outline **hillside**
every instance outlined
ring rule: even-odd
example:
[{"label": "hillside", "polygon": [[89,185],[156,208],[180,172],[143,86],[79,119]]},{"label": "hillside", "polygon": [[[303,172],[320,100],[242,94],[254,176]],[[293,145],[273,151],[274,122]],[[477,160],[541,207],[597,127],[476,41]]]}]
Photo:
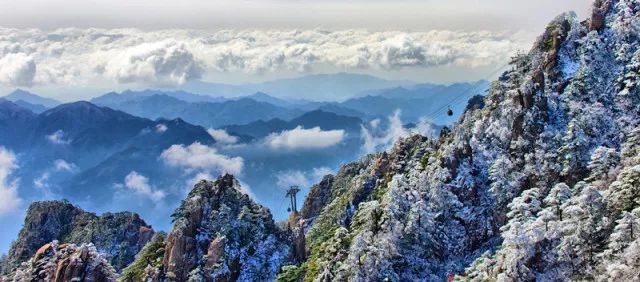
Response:
[{"label": "hillside", "polygon": [[148,225],[136,214],[127,212],[115,213],[107,213],[99,216],[85,211],[65,201],[34,202],[29,208],[23,227],[16,241],[14,241],[8,255],[8,259],[2,263],[2,273],[4,274],[14,271],[16,267],[30,258],[44,245],[53,241],[62,243],[85,244],[93,243],[95,249],[104,255],[106,260],[116,269],[120,270],[132,262],[135,256],[152,237],[154,233],[152,227]]},{"label": "hillside", "polygon": [[[174,225],[169,233],[156,235],[131,264],[121,272],[123,281],[441,281],[449,279],[461,281],[637,281],[640,271],[640,90],[638,83],[640,72],[640,0],[596,0],[590,18],[581,22],[573,12],[560,15],[550,23],[528,53],[514,56],[508,70],[490,85],[487,96],[474,96],[455,125],[442,129],[437,137],[413,136],[402,138],[388,151],[365,156],[341,167],[335,175],[328,175],[310,189],[300,213],[293,211],[288,221],[277,225],[268,209],[252,200],[235,177],[226,174],[215,181],[199,181],[172,216]],[[35,252],[35,246],[47,243],[56,238],[45,238],[21,254],[11,253],[8,261],[23,260]],[[28,228],[41,229],[42,224],[25,224]],[[111,278],[109,267],[104,267],[103,275]],[[272,125],[263,123],[256,126],[257,130]],[[11,110],[28,118],[28,112]],[[287,123],[274,120],[275,127]],[[99,256],[93,261],[105,265]]]},{"label": "hillside", "polygon": [[[285,232],[275,225],[269,210],[253,202],[241,189],[238,182],[233,176],[225,175],[213,182],[204,180],[196,184],[194,188],[173,215],[174,227],[164,240],[157,242],[157,248],[162,248],[165,252],[157,252],[153,256],[150,249],[148,256],[142,256],[126,271],[125,280],[138,281],[144,280],[161,281],[169,280],[174,281],[200,280],[209,281],[268,281],[274,279],[284,261],[288,261],[289,255],[288,239]],[[151,271],[142,259],[158,262]]]},{"label": "hillside", "polygon": [[[589,21],[581,22],[572,14],[562,15],[553,21],[529,53],[515,58],[511,68],[492,84],[483,109],[468,110],[453,128],[443,131],[437,140],[417,136],[401,140],[390,152],[371,156],[344,168],[340,178],[315,187],[305,205],[311,206],[307,239],[310,255],[306,262],[295,267],[288,267],[282,278],[310,281],[315,280],[391,281],[442,280],[450,274],[458,274],[460,279],[477,281],[592,280],[628,281],[637,276],[640,266],[637,262],[639,197],[639,90],[636,83],[640,53],[637,42],[640,6],[634,1],[598,1]],[[318,214],[318,206],[324,206]]]}]

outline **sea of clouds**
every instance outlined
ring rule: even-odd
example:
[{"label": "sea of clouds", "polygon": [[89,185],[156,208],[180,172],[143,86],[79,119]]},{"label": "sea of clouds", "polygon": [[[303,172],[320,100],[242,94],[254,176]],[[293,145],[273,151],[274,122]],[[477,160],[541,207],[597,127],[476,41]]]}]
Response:
[{"label": "sea of clouds", "polygon": [[406,68],[426,68],[450,65],[468,67],[481,67],[504,62],[511,54],[529,44],[530,36],[523,32],[505,32],[483,31],[466,32],[450,31],[408,32],[352,30],[333,31],[321,30],[226,30],[222,31],[174,30],[145,31],[134,29],[86,29],[70,28],[53,30],[0,28],[0,84],[10,87],[54,84],[76,86],[88,85],[97,81],[122,84],[137,83],[158,86],[180,85],[190,80],[199,79],[208,73],[223,72],[238,72],[250,74],[284,71],[306,73],[323,66],[338,69],[368,69],[391,70]]}]

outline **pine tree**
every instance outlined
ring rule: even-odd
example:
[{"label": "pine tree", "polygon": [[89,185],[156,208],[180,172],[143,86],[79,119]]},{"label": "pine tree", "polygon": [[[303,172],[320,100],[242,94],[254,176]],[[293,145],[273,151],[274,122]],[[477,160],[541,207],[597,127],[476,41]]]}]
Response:
[{"label": "pine tree", "polygon": [[509,205],[510,210],[507,215],[510,221],[501,229],[505,248],[500,253],[498,262],[505,271],[498,276],[498,280],[506,280],[520,278],[527,280],[535,277],[530,268],[525,264],[532,255],[535,247],[535,239],[530,236],[529,225],[537,217],[535,216],[541,209],[541,204],[539,198],[539,188],[532,188],[522,192],[520,196],[514,199]]},{"label": "pine tree", "polygon": [[629,245],[632,242],[640,236],[640,218],[637,216],[640,215],[640,209],[636,209],[632,212],[623,212],[620,218],[616,222],[615,228],[609,237],[607,248],[602,255],[607,261],[616,261],[622,253]]},{"label": "pine tree", "polygon": [[563,138],[563,146],[559,149],[562,165],[563,163],[562,175],[570,179],[574,179],[579,177],[579,175],[575,175],[581,171],[581,170],[585,161],[584,152],[585,147],[588,143],[587,138],[578,120],[574,119],[569,122],[567,130]]},{"label": "pine tree", "polygon": [[[544,200],[545,208],[538,214],[538,218],[544,223],[545,232],[548,234],[557,234],[557,226],[556,222],[561,222],[563,219],[563,205],[568,202],[571,197],[571,189],[564,183],[558,183],[552,188],[547,196]],[[546,235],[549,237],[556,237],[552,235],[552,236]]]},{"label": "pine tree", "polygon": [[603,229],[605,228],[604,207],[602,201],[602,197],[599,191],[593,187],[581,182],[577,184],[574,190],[579,193],[564,206],[563,213],[567,215],[561,224],[563,227],[561,240],[557,248],[560,264],[566,267],[562,270],[569,277],[574,276],[580,279],[589,279],[593,274],[593,268],[597,253],[600,246],[603,241]]},{"label": "pine tree", "polygon": [[636,165],[636,166],[624,168],[617,177],[617,180],[612,183],[609,188],[606,195],[606,201],[609,208],[614,211],[631,211],[640,205],[640,165]]},{"label": "pine tree", "polygon": [[587,167],[590,171],[590,175],[586,180],[588,181],[598,189],[603,190],[615,179],[616,169],[619,162],[619,157],[617,152],[613,149],[601,146],[595,149],[591,156],[591,159]]},{"label": "pine tree", "polygon": [[491,181],[490,191],[494,196],[496,200],[496,204],[498,207],[505,206],[508,201],[516,196],[518,185],[513,181],[511,172],[514,170],[514,166],[510,159],[500,155],[493,163],[489,169],[489,178]]}]

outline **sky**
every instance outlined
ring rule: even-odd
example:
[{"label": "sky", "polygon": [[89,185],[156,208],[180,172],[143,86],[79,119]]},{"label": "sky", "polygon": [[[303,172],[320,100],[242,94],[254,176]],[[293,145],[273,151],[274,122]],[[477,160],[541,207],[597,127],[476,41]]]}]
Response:
[{"label": "sky", "polygon": [[[180,88],[192,81],[238,84],[256,82],[321,73],[349,72],[367,74],[387,79],[442,83],[490,79],[487,75],[504,66],[510,57],[518,51],[526,51],[554,17],[565,11],[575,11],[579,18],[586,18],[591,0],[426,0],[422,1],[394,0],[345,1],[273,0],[250,1],[228,0],[187,0],[177,1],[155,0],[0,0],[0,96],[20,88],[63,101],[86,99],[111,91],[152,88]],[[270,137],[267,143],[273,148],[332,145],[345,137],[339,132],[298,128]],[[0,147],[0,210],[16,208],[7,204],[7,199],[16,198],[19,183],[7,177],[20,168],[18,157]],[[218,159],[216,152],[200,146],[174,147],[163,157],[177,166],[187,166],[182,161],[190,155],[209,154]],[[167,196],[154,189],[143,175],[132,172],[124,180],[122,185],[155,199]],[[300,170],[277,176],[278,182],[313,183]],[[0,232],[0,253],[5,250],[20,226],[15,225],[12,232]],[[328,143],[311,143],[323,134]],[[238,159],[221,159],[239,168]],[[292,138],[297,134],[306,134],[309,138]],[[321,166],[318,176],[327,171]],[[10,219],[23,218],[23,213]],[[380,142],[370,137],[370,143]]]},{"label": "sky", "polygon": [[521,0],[482,0],[412,1],[408,0],[332,1],[263,0],[259,1],[197,0],[184,1],[62,0],[38,1],[33,0],[11,1],[1,0],[0,5],[0,93],[6,93],[18,87],[27,89],[65,101],[86,98],[114,90],[168,87],[177,88],[192,80],[236,84],[256,82],[320,73],[350,72],[368,74],[384,78],[440,83],[486,79],[487,74],[504,65],[514,53],[527,50],[549,21],[562,12],[575,11],[581,19],[586,17],[592,0],[535,1]]}]

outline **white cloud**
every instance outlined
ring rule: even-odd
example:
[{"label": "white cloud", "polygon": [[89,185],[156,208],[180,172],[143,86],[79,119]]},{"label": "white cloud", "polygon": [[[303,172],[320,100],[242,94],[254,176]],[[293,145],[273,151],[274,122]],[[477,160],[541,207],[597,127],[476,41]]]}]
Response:
[{"label": "white cloud", "polygon": [[16,164],[16,158],[14,154],[3,147],[0,147],[0,216],[14,211],[21,204],[22,200],[18,195],[17,190],[17,180],[10,181],[9,177],[13,171],[19,167]]},{"label": "white cloud", "polygon": [[58,130],[51,134],[46,136],[47,140],[54,144],[69,144],[70,142],[70,140],[65,139],[65,134],[63,130]]},{"label": "white cloud", "polygon": [[33,185],[37,188],[42,192],[45,199],[53,199],[57,197],[57,195],[51,189],[53,185],[50,180],[53,175],[55,177],[56,173],[72,173],[76,171],[77,167],[74,163],[70,163],[62,159],[56,159],[51,167],[43,171],[41,175],[33,180]]},{"label": "white cloud", "polygon": [[161,41],[163,42],[145,43],[117,51],[114,55],[103,67],[99,66],[98,70],[103,71],[108,76],[121,83],[138,83],[143,82],[163,85],[182,84],[192,79],[197,79],[201,77],[203,72],[199,62],[183,43],[172,41]]},{"label": "white cloud", "polygon": [[382,121],[378,118],[377,118],[375,119],[374,119],[369,122],[370,126],[374,129],[377,129],[381,122]]},{"label": "white cloud", "polygon": [[33,85],[36,72],[36,65],[32,57],[23,53],[10,53],[0,58],[0,84],[3,84],[7,86],[29,86]]},{"label": "white cloud", "polygon": [[324,131],[319,128],[321,127],[316,127],[309,129],[305,129],[299,126],[294,129],[284,131],[280,133],[273,133],[266,138],[266,143],[272,148],[303,149],[315,149],[331,147],[341,142],[345,136],[345,130],[334,130]]},{"label": "white cloud", "polygon": [[157,124],[155,128],[156,132],[159,133],[163,133],[167,131],[168,129],[168,127],[164,124]]},{"label": "white cloud", "polygon": [[218,142],[222,144],[234,144],[238,142],[238,138],[235,136],[230,135],[223,129],[208,129],[207,131],[211,137],[215,139]]},{"label": "white cloud", "polygon": [[393,115],[389,117],[389,126],[386,131],[381,134],[376,135],[364,126],[361,127],[361,136],[363,140],[363,151],[366,153],[371,153],[380,151],[385,150],[392,146],[399,138],[407,136],[410,134],[410,131],[404,128],[402,122],[400,118],[400,111],[395,111]]},{"label": "white cloud", "polygon": [[388,126],[383,132],[380,126],[380,120],[374,120],[369,123],[370,128],[368,128],[363,125],[361,127],[361,137],[363,141],[362,150],[366,153],[372,153],[386,150],[392,147],[398,140],[400,138],[406,137],[412,134],[418,134],[431,138],[437,135],[438,131],[430,121],[424,118],[423,117],[415,127],[410,129],[405,128],[400,117],[401,113],[398,109],[394,114],[388,117]]},{"label": "white cloud", "polygon": [[432,122],[428,120],[423,118],[419,122],[416,126],[416,127],[411,130],[413,134],[414,133],[420,134],[420,135],[433,138],[434,137],[438,134],[438,130],[437,129]]},{"label": "white cloud", "polygon": [[149,179],[145,176],[141,175],[135,171],[131,171],[124,179],[124,186],[139,195],[145,196],[155,202],[159,201],[165,198],[166,194],[160,190],[154,190],[149,183]]},{"label": "white cloud", "polygon": [[491,66],[506,62],[515,51],[527,48],[532,38],[529,33],[519,32],[433,30],[426,32],[408,32],[392,31],[372,32],[364,30],[246,30],[209,32],[200,30],[167,30],[145,31],[133,29],[82,29],[72,28],[52,30],[0,28],[0,56],[4,62],[0,64],[0,83],[15,85],[25,85],[51,83],[69,85],[85,85],[100,82],[135,83],[149,85],[177,85],[210,73],[213,78],[216,73],[231,72],[254,74],[285,71],[290,72],[301,72],[335,70],[362,70],[372,69],[393,70],[407,68],[431,68],[446,65],[465,67]]},{"label": "white cloud", "polygon": [[289,171],[283,171],[279,172],[275,175],[277,179],[277,185],[282,188],[287,188],[291,186],[309,187],[317,183],[326,175],[332,173],[331,169],[324,167],[319,167],[308,171],[293,170]]},{"label": "white cloud", "polygon": [[74,163],[70,163],[62,159],[58,159],[54,161],[54,167],[56,171],[61,171],[72,172],[76,170],[78,168],[77,167]]},{"label": "white cloud", "polygon": [[229,157],[218,153],[216,149],[196,142],[188,146],[180,145],[174,145],[162,152],[161,157],[168,165],[184,168],[186,172],[201,171],[207,172],[212,171],[217,171],[221,173],[228,173],[236,175],[241,174],[244,163],[244,160],[240,157]]},{"label": "white cloud", "polygon": [[33,181],[36,188],[43,189],[48,188],[49,186],[48,182],[50,177],[50,173],[48,172],[46,172],[41,175],[41,176],[37,178]]},{"label": "white cloud", "polygon": [[388,38],[381,41],[362,45],[358,49],[358,61],[351,61],[356,64],[354,66],[367,68],[371,66],[384,69],[392,69],[404,67],[429,67],[452,63],[455,58],[455,54],[456,50],[440,44],[425,44],[416,40],[407,34],[401,34],[394,37]]},{"label": "white cloud", "polygon": [[310,181],[307,177],[304,172],[296,170],[292,171],[281,172],[276,174],[277,182],[278,187],[287,188],[291,186],[297,186],[304,187],[308,186]]}]

